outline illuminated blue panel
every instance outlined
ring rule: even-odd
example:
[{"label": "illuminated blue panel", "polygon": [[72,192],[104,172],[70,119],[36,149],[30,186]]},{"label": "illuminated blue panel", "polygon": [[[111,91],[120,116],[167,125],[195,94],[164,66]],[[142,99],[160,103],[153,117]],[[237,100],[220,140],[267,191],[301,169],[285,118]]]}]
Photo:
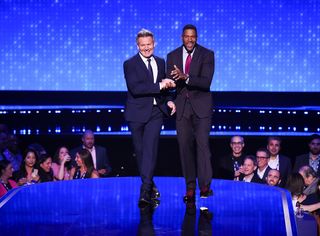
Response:
[{"label": "illuminated blue panel", "polygon": [[320,44],[320,1],[312,0],[285,0],[253,1],[241,0],[237,1],[225,0],[210,1],[170,0],[157,0],[153,1],[129,0],[106,1],[60,0],[24,1],[2,0],[0,6],[0,90],[106,91],[122,91],[126,90],[122,67],[123,61],[136,53],[135,35],[143,27],[155,32],[156,42],[156,54],[165,58],[168,52],[181,45],[180,35],[183,24],[192,23],[198,27],[198,42],[215,51],[216,67],[214,79],[211,90],[216,91],[320,91]]}]

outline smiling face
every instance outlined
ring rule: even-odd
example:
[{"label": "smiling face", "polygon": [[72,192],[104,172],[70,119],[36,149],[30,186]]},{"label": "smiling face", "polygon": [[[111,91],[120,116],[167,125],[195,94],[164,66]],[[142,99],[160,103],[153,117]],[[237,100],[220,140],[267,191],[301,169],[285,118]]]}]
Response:
[{"label": "smiling face", "polygon": [[24,160],[25,161],[25,165],[29,167],[33,167],[35,165],[36,161],[36,156],[34,152],[29,151],[26,156]]},{"label": "smiling face", "polygon": [[257,162],[257,166],[261,169],[265,168],[268,165],[269,157],[267,153],[263,151],[257,151],[256,156]]},{"label": "smiling face", "polygon": [[46,172],[50,172],[51,167],[52,163],[52,158],[50,157],[48,158],[44,161],[44,162],[40,164],[40,167]]},{"label": "smiling face", "polygon": [[193,29],[188,29],[184,30],[182,37],[183,44],[188,51],[192,51],[194,48],[196,44],[197,40],[197,35],[195,30]]},{"label": "smiling face", "polygon": [[83,164],[83,162],[79,154],[80,153],[77,153],[75,159],[78,166],[81,167]]},{"label": "smiling face", "polygon": [[255,171],[256,167],[254,163],[251,159],[245,159],[243,166],[243,173],[246,177],[247,176],[251,174]]},{"label": "smiling face", "polygon": [[243,153],[242,152],[244,146],[244,142],[242,137],[238,136],[234,136],[231,140],[230,145],[231,148],[234,156],[239,156]]},{"label": "smiling face", "polygon": [[273,170],[273,169],[269,171],[267,177],[266,176],[266,181],[268,185],[275,186],[279,184],[280,182],[279,183],[280,179],[280,172],[277,170]]},{"label": "smiling face", "polygon": [[143,37],[139,37],[137,40],[137,47],[139,51],[144,57],[148,58],[152,56],[154,52],[154,49],[155,45],[154,40],[152,36],[145,36]]},{"label": "smiling face", "polygon": [[272,156],[277,156],[280,150],[280,141],[276,140],[270,140],[267,146],[267,148]]}]

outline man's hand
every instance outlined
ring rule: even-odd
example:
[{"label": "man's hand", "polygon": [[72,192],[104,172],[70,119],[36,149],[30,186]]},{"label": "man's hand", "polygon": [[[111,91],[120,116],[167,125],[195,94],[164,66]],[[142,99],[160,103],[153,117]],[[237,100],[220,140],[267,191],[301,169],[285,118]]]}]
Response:
[{"label": "man's hand", "polygon": [[172,116],[176,111],[176,106],[174,102],[173,101],[169,101],[168,100],[167,105],[171,110],[171,111],[170,115]]},{"label": "man's hand", "polygon": [[171,88],[174,88],[176,86],[173,80],[166,78],[164,79],[160,82],[160,90]]},{"label": "man's hand", "polygon": [[172,76],[174,80],[187,80],[189,76],[186,74],[182,73],[182,72],[175,64],[174,66],[174,70],[172,70],[170,75]]}]

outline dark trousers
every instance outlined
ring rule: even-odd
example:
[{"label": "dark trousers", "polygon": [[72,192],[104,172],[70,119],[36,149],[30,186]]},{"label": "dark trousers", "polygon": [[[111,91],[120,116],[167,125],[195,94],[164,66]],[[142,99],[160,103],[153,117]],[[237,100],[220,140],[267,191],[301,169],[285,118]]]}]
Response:
[{"label": "dark trousers", "polygon": [[158,146],[161,128],[163,121],[163,114],[157,106],[153,106],[152,115],[148,121],[144,123],[140,122],[129,122],[129,127],[132,135],[133,143],[140,175],[142,180],[142,190],[150,191],[153,184],[153,174],[157,159]]},{"label": "dark trousers", "polygon": [[212,177],[211,154],[209,142],[209,138],[211,123],[211,117],[200,118],[196,116],[188,99],[187,98],[183,114],[181,119],[176,121],[177,136],[179,145],[180,156],[183,174],[185,178],[187,189],[196,189],[196,179],[198,175],[198,183],[200,188],[207,186],[209,187],[211,182]]}]

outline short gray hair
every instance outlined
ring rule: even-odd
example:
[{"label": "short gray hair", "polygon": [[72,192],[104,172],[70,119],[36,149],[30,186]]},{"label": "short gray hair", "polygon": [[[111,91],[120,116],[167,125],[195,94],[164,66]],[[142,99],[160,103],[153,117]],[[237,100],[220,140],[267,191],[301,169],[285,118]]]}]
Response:
[{"label": "short gray hair", "polygon": [[152,32],[146,29],[141,29],[137,34],[136,38],[136,42],[138,43],[138,39],[142,37],[150,37],[154,38],[154,36]]}]

